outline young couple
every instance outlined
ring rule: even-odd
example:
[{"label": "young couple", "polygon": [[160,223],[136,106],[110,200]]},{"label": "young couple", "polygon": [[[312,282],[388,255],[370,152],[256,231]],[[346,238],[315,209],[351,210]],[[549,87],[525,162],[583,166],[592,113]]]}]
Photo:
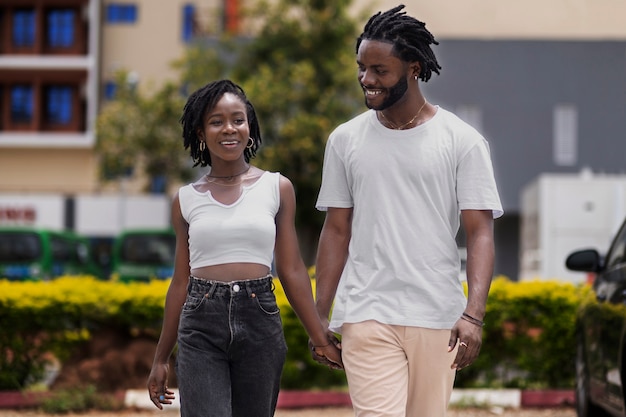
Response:
[{"label": "young couple", "polygon": [[[229,80],[214,81],[190,95],[182,115],[184,145],[197,166],[210,166],[210,171],[195,182],[181,187],[172,204],[172,222],[177,235],[175,270],[166,298],[163,326],[148,383],[149,396],[159,409],[175,398],[167,385],[170,355],[177,345],[176,369],[182,416],[273,417],[287,348],[269,269],[273,260],[289,301],[309,335],[312,355],[319,363],[345,371],[356,416],[445,416],[456,371],[474,362],[482,344],[482,326],[494,263],[493,219],[503,214],[486,140],[475,130],[447,110],[428,102],[419,87],[441,69],[430,46],[438,43],[420,20],[406,15],[402,5],[371,17],[356,42],[358,77],[368,110],[336,128],[327,141],[322,181],[316,208],[326,211],[316,262],[316,302],[299,250],[294,222],[296,202],[292,183],[279,173],[264,171],[250,163],[262,142],[256,111],[241,88]],[[467,238],[467,298],[457,277],[460,266],[455,238],[462,221]]]}]

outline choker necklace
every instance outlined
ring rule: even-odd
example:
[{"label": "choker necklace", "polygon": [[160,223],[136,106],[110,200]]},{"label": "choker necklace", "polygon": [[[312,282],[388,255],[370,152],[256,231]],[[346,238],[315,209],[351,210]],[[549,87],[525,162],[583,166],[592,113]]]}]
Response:
[{"label": "choker necklace", "polygon": [[[247,165],[245,169],[242,171],[238,173],[232,175],[224,176],[218,176],[206,174],[206,177],[209,178],[222,179],[227,181],[231,181],[232,180],[236,177],[238,177],[244,174],[249,171],[251,165]],[[210,181],[213,182],[215,181]]]},{"label": "choker necklace", "polygon": [[423,104],[420,108],[415,116],[409,121],[399,126],[396,125],[388,119],[387,118],[382,110],[378,112],[390,127],[395,130],[402,130],[406,127],[413,123],[418,117],[425,106],[427,102],[427,100],[425,100]]}]

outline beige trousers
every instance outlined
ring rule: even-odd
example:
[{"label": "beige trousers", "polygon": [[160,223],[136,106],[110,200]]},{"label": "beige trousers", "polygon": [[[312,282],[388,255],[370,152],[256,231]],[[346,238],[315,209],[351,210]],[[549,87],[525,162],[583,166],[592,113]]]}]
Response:
[{"label": "beige trousers", "polygon": [[456,372],[451,366],[456,354],[456,348],[451,352],[447,352],[450,330],[439,330],[405,326],[387,325],[374,321],[366,321],[359,323],[344,324],[342,328],[342,357],[348,382],[350,394],[356,417],[445,417],[452,391]]}]

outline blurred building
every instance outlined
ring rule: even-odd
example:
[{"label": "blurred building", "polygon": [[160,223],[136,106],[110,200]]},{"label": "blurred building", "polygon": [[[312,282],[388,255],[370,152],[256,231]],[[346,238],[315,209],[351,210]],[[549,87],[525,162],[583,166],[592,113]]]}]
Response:
[{"label": "blurred building", "polygon": [[[415,0],[407,3],[406,11],[424,21],[441,44],[434,48],[443,70],[423,87],[429,100],[453,111],[483,132],[489,140],[506,215],[497,222],[496,233],[498,249],[496,272],[516,277],[519,267],[521,193],[524,186],[544,172],[573,173],[587,167],[595,172],[624,173],[626,117],[626,27],[626,3],[607,0],[503,2],[499,0]],[[114,74],[119,70],[129,71],[128,82],[146,91],[178,76],[171,65],[194,37],[219,34],[224,31],[247,34],[251,26],[242,20],[241,10],[253,0],[0,0],[0,197],[0,225],[8,221],[35,222],[46,206],[22,204],[19,196],[62,196],[60,223],[69,228],[83,227],[82,200],[110,191],[119,196],[116,211],[122,214],[128,197],[141,191],[130,182],[105,189],[98,179],[94,126],[99,107],[116,93]],[[369,16],[371,12],[395,7],[401,1],[381,0],[354,0],[351,9],[355,16]]]},{"label": "blurred building", "polygon": [[98,1],[83,0],[51,1],[1,0],[0,8],[0,192],[59,192],[63,193],[86,192],[94,189],[96,181],[93,150],[95,139],[93,127],[97,112],[99,79],[98,68],[100,41],[100,5]]}]

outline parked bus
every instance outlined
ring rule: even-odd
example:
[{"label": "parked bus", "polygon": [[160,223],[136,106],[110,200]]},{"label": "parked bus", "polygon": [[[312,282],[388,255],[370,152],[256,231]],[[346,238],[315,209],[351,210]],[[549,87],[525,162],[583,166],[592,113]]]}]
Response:
[{"label": "parked bus", "polygon": [[172,277],[174,265],[175,245],[175,234],[172,229],[130,229],[122,232],[115,240],[112,253],[112,279],[124,282],[145,282],[155,279],[167,279]]},{"label": "parked bus", "polygon": [[1,227],[0,232],[0,279],[19,280],[49,280],[64,275],[91,275],[99,278],[100,271],[91,257],[89,243],[87,239],[72,232],[66,231],[55,231],[41,228],[23,227]]}]

